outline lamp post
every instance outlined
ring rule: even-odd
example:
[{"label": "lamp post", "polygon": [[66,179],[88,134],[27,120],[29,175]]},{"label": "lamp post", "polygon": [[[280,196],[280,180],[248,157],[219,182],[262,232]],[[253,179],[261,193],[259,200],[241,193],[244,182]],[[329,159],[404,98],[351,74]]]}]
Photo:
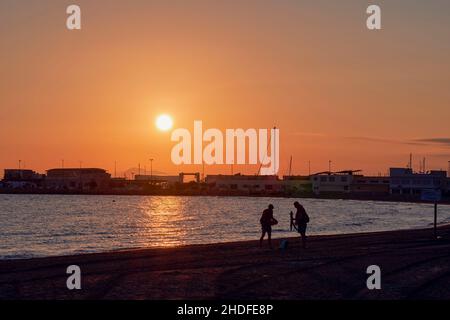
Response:
[{"label": "lamp post", "polygon": [[153,171],[152,164],[154,160],[155,159],[151,158],[149,159],[150,163],[150,183],[153,184]]},{"label": "lamp post", "polygon": [[450,176],[450,161],[448,161],[448,171],[447,174],[449,178]]}]

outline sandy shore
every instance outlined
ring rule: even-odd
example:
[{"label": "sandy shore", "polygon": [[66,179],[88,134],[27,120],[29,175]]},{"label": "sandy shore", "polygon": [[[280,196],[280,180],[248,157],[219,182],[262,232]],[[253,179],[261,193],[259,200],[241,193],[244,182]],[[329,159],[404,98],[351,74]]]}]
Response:
[{"label": "sandy shore", "polygon": [[[276,249],[259,248],[256,241],[162,249],[145,249],[86,255],[10,261],[0,261],[0,299],[422,299],[450,299],[450,226],[439,228],[440,240],[433,240],[433,232],[429,229],[350,235],[310,237],[309,249],[300,250],[298,239],[289,239],[289,248],[284,251],[278,249],[279,241],[275,241]],[[80,265],[82,272],[82,290],[69,291],[66,287],[66,267],[73,264]],[[366,287],[366,268],[373,264],[380,265],[382,273],[382,290],[369,291]]]}]

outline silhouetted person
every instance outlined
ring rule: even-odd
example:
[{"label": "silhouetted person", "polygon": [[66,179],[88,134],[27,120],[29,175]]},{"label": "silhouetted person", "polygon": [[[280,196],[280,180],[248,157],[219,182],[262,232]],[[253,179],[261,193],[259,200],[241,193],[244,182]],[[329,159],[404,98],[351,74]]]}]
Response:
[{"label": "silhouetted person", "polygon": [[296,201],[294,205],[297,210],[295,218],[295,224],[297,227],[297,229],[301,236],[302,240],[302,244],[303,248],[306,248],[307,237],[306,234],[307,225],[309,222],[309,217],[304,208],[300,203]]},{"label": "silhouetted person", "polygon": [[262,234],[260,240],[260,247],[262,247],[262,242],[267,232],[268,235],[268,240],[270,248],[272,248],[271,241],[271,239],[272,225],[276,225],[278,222],[273,216],[273,211],[274,207],[271,203],[266,210],[264,210],[260,220],[262,230]]}]

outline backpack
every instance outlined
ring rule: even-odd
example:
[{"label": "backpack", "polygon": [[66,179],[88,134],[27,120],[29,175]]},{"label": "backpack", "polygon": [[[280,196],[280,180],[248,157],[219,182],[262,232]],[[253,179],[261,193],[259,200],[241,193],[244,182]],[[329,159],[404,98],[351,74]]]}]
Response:
[{"label": "backpack", "polygon": [[304,221],[305,219],[305,223],[309,223],[310,221],[310,219],[307,213],[306,212],[305,210],[304,215],[305,213]]},{"label": "backpack", "polygon": [[305,223],[305,224],[309,223],[310,219],[304,208],[305,207],[301,207],[302,215],[301,223]]}]

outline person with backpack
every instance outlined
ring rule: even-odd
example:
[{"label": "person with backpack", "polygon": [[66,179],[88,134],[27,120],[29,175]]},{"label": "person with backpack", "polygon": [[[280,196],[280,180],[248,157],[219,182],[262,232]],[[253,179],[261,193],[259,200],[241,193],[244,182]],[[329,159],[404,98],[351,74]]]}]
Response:
[{"label": "person with backpack", "polygon": [[302,245],[304,249],[306,248],[306,244],[307,238],[306,234],[307,224],[308,224],[310,220],[308,214],[307,214],[305,209],[298,201],[294,202],[294,206],[297,210],[295,218],[295,224],[297,227],[297,229],[301,236],[302,240]]},{"label": "person with backpack", "polygon": [[274,206],[271,204],[269,204],[268,208],[264,210],[262,215],[260,219],[260,222],[262,230],[262,234],[260,240],[260,247],[262,247],[262,243],[264,238],[267,232],[268,238],[269,247],[272,248],[271,239],[272,226],[278,224],[278,222],[273,216],[273,212]]}]

